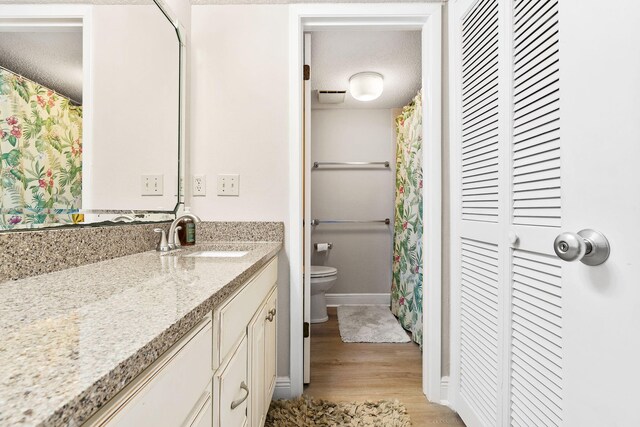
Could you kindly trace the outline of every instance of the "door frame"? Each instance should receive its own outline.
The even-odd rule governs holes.
[[[424,100],[423,105],[423,161],[426,183],[424,187],[423,208],[425,216],[423,237],[424,263],[423,295],[424,349],[422,361],[423,375],[423,392],[430,401],[440,403],[448,398],[441,394],[441,387],[447,383],[442,381],[441,366],[441,354],[442,322],[441,315],[442,287],[441,204],[442,188],[441,163],[442,141],[441,137],[442,117],[441,86],[442,4],[434,3],[396,3],[392,4],[298,4],[289,6],[289,182],[289,217],[291,226],[288,235],[290,253],[290,394],[293,398],[303,393],[303,214],[303,174],[304,160],[302,156],[303,128],[303,51],[305,31],[374,29],[397,30],[422,30],[422,83]]]

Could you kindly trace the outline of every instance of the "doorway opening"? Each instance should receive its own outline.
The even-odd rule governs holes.
[[[342,400],[353,398],[373,400],[401,395],[410,412],[415,414],[423,406],[421,350],[422,340],[422,222],[422,115],[421,30],[342,30],[305,32],[305,64],[309,72],[305,79],[305,185],[305,217],[312,218],[305,230],[305,320],[311,323],[310,337],[305,338],[305,395]]]
[[[291,275],[290,358],[290,395],[295,396],[302,394],[304,381],[304,364],[311,359],[305,357],[305,344],[310,351],[310,341],[303,338],[305,330],[304,307],[310,313],[310,275],[304,275],[305,271],[311,272],[311,243],[334,243],[330,241],[317,241],[311,238],[312,220],[319,226],[323,220],[351,218],[311,218],[311,192],[305,189],[310,185],[311,151],[305,149],[304,140],[309,141],[311,130],[304,119],[311,115],[311,109],[304,110],[304,86],[302,85],[305,61],[304,33],[339,31],[391,31],[418,32],[420,36],[420,60],[422,71],[423,126],[421,131],[424,147],[423,155],[424,185],[423,209],[425,222],[423,226],[423,256],[422,261],[424,288],[423,308],[424,352],[418,360],[422,359],[421,391],[432,402],[441,403],[441,295],[440,199],[441,187],[440,152],[441,148],[440,133],[440,39],[441,35],[440,18],[441,6],[432,4],[392,5],[301,5],[290,8],[290,53],[291,63],[290,112],[291,196],[290,212],[293,224],[299,223],[301,228],[292,227],[289,235]],[[395,164],[395,152],[393,159],[362,159],[362,161],[389,162]],[[385,226],[389,242],[393,233],[387,224],[367,224]],[[388,218],[384,217],[367,219],[383,222]],[[394,202],[393,192],[386,201]],[[393,190],[393,179],[389,178],[389,185]],[[379,191],[381,199],[386,197]],[[391,281],[387,286],[390,293]]]

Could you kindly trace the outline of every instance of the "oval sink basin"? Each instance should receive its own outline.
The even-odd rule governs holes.
[[[197,251],[183,256],[187,257],[196,257],[225,258],[236,258],[244,256],[249,253],[247,251]]]

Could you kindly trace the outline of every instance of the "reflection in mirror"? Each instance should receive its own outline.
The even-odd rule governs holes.
[[[175,26],[152,0],[139,0],[127,4],[97,1],[71,5],[49,4],[0,5],[0,229],[28,228],[57,225],[86,224],[110,220],[118,223],[170,219],[179,199],[178,188],[180,132],[180,62],[181,48]]]

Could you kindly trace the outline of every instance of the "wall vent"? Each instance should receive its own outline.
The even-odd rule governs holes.
[[[346,91],[338,91],[318,90],[318,100],[320,104],[338,104],[343,103],[345,99]]]

